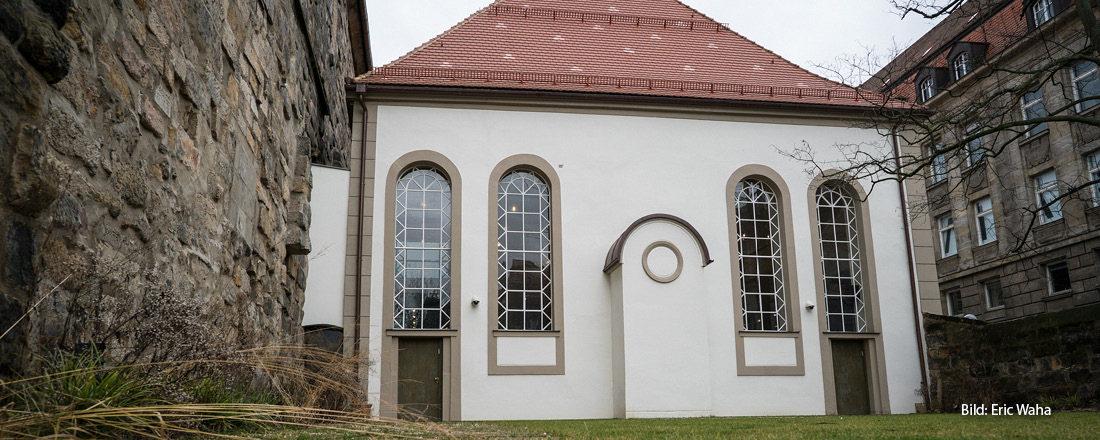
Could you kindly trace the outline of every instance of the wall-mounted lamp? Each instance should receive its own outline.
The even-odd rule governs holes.
[[[810,311],[811,311],[815,308],[815,304],[811,301],[806,301],[805,306],[806,309]]]
[[[471,304],[474,306],[476,306],[480,303],[480,299],[477,297],[472,297],[471,300]]]

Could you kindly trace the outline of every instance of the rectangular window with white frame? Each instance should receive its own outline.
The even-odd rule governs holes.
[[[1089,181],[1094,182],[1091,186],[1092,190],[1093,206],[1100,206],[1100,151],[1089,154],[1087,157],[1087,163],[1089,175]]]
[[[997,237],[991,198],[986,197],[978,200],[974,204],[975,216],[978,235],[978,244],[983,245],[996,241]]]
[[[947,176],[947,169],[946,156],[941,153],[943,147],[943,143],[937,143],[934,145],[929,147],[929,156],[931,157],[930,168],[930,176],[932,183],[937,183],[946,180]]]
[[[1039,210],[1040,224],[1046,224],[1058,220],[1062,218],[1062,212],[1061,203],[1059,199],[1060,195],[1057,183],[1057,177],[1055,171],[1049,171],[1040,175],[1034,179],[1036,195],[1037,207]]]
[[[968,165],[971,166],[975,165],[983,160],[985,156],[985,151],[982,144],[982,138],[977,136],[967,142],[966,145],[968,156]],[[967,128],[966,135],[968,137],[975,136],[980,130],[980,126],[977,124],[972,124]]]
[[[955,80],[961,80],[970,70],[969,54],[966,52],[961,52],[953,59],[952,64]]]
[[[1023,117],[1025,121],[1046,117],[1048,115],[1043,102],[1042,90],[1040,89],[1027,93],[1022,97],[1022,106]],[[1046,121],[1029,126],[1026,135],[1027,137],[1031,137],[1043,132],[1047,131],[1048,127]]]
[[[1075,99],[1084,101],[1078,103],[1076,107],[1078,112],[1084,112],[1100,104],[1100,76],[1098,76],[1098,71],[1097,64],[1090,61],[1080,61],[1072,67],[1072,71]],[[1098,99],[1086,99],[1094,97]]]
[[[952,215],[947,215],[938,218],[937,222],[939,226],[939,232],[941,252],[941,257],[944,258],[958,254],[957,253],[957,246],[954,228],[954,221]]]
[[[1046,266],[1049,293],[1052,295],[1069,292],[1071,289],[1071,284],[1069,271],[1067,263],[1063,262],[1051,263]]]
[[[987,310],[993,310],[1003,308],[1005,304],[1002,288],[999,280],[989,280],[981,283],[983,289]]]
[[[945,293],[946,314],[950,316],[954,316],[962,314],[963,308],[961,298],[961,292],[957,291],[953,291]]]
[[[1054,15],[1054,9],[1053,0],[1036,0],[1031,9],[1031,14],[1034,21],[1035,27],[1038,27],[1051,19]]]

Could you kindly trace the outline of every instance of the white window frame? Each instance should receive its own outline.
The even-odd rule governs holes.
[[[934,80],[932,77],[928,77],[919,83],[919,90],[921,97],[922,102],[930,100],[936,94]]]
[[[983,290],[983,294],[987,310],[997,310],[1005,307],[1004,291],[999,279],[991,279],[981,283]],[[991,286],[995,286],[1000,292],[1001,300],[999,305],[992,305]]]
[[[1048,283],[1048,295],[1056,295],[1072,291],[1072,281],[1069,277],[1069,271],[1067,262],[1063,261],[1059,261],[1045,265],[1046,274]],[[1066,289],[1059,290],[1055,290],[1052,269],[1058,266],[1065,266],[1066,274],[1070,287]]]
[[[1043,98],[1042,89],[1040,88],[1028,93],[1025,93],[1021,100],[1022,115],[1025,121],[1034,118],[1046,117],[1048,115],[1043,102]],[[1048,127],[1046,122],[1031,125],[1025,133],[1025,137],[1032,137],[1043,132],[1047,131]],[[1027,99],[1031,96],[1035,96],[1035,99]]]
[[[952,61],[953,72],[956,81],[961,79],[970,72],[970,61],[969,53],[965,51],[961,51]]]
[[[1083,60],[1071,67],[1071,73],[1075,100],[1095,97],[1098,99],[1090,99],[1076,104],[1076,110],[1080,113],[1093,108],[1100,104],[1100,94],[1087,96],[1083,96],[1081,91],[1082,87],[1082,83],[1096,83],[1095,87],[1100,88],[1100,73],[1097,64],[1086,60]],[[1087,67],[1083,73],[1078,73],[1078,66],[1085,65],[1091,64],[1091,67]]]
[[[1051,170],[1035,177],[1034,180],[1037,207],[1041,208],[1039,212],[1040,224],[1046,224],[1055,221],[1060,220],[1063,216],[1061,203],[1058,199],[1060,194],[1058,186],[1057,176],[1055,171]],[[1048,204],[1051,205],[1045,208],[1040,207]]]
[[[1031,10],[1032,16],[1036,28],[1053,18],[1054,14],[1053,7],[1053,0],[1038,0],[1032,5]]]
[[[944,296],[946,305],[947,315],[952,316],[957,316],[962,314],[962,302],[961,291],[957,290],[945,292]],[[953,297],[958,297],[958,306],[956,309],[956,305],[952,298]]]
[[[985,157],[985,151],[984,151],[981,137],[976,137],[966,143],[968,166],[973,166],[982,161]],[[966,135],[969,137],[980,130],[980,126],[977,124],[972,124],[967,128]]]
[[[954,219],[951,213],[937,218],[937,223],[939,230],[939,238],[940,242],[941,258],[946,258],[957,254],[957,237],[954,228]]]
[[[943,143],[937,143],[929,147],[930,163],[930,179],[932,183],[938,183],[947,179],[948,175],[946,156],[940,152],[943,148]]]
[[[976,232],[977,230],[977,240],[979,246],[991,243],[997,240],[995,219],[992,207],[991,197],[987,196],[974,202]]]
[[[1092,185],[1093,206],[1100,206],[1100,151],[1096,151],[1086,156],[1087,167],[1089,174],[1089,181],[1098,181]]]

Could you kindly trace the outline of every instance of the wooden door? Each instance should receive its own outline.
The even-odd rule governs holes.
[[[870,398],[865,345],[865,340],[832,340],[832,360],[837,408],[838,414],[846,415],[851,414],[870,414]]]
[[[443,415],[442,401],[443,389],[443,340],[436,338],[400,338],[399,342],[398,365],[398,418],[405,420],[441,420]]]

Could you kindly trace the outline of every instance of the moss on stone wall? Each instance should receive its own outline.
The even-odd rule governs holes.
[[[45,299],[13,335],[0,342],[0,370],[25,367],[31,356],[82,342],[104,342],[118,353],[133,345],[134,322],[160,319],[142,315],[153,291],[161,299],[167,290],[195,309],[193,324],[208,328],[214,344],[253,345],[300,339],[301,308],[308,264],[310,162],[344,166],[350,141],[343,80],[352,74],[344,6],[322,0],[268,0],[261,2],[173,1],[0,0],[0,242],[0,325],[6,327],[39,300]]]
[[[929,354],[930,386],[933,408],[948,411],[954,410],[962,403],[1036,404],[1041,400],[1073,396],[1085,405],[1095,405],[1100,395],[1100,304],[1010,321],[990,324],[975,320],[926,314],[925,323]]]

